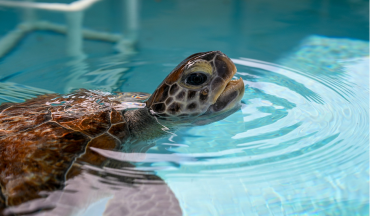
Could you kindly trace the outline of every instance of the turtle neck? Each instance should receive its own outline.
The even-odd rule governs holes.
[[[149,109],[147,107],[139,109],[126,111],[124,114],[124,118],[126,119],[128,126],[130,134],[130,138],[127,144],[132,145],[136,145],[140,143],[142,149],[144,148],[146,143],[150,147],[152,146],[154,141],[163,137],[169,136],[175,131],[175,127],[169,125],[165,123],[149,113]],[[126,145],[126,148],[131,149],[133,148]]]

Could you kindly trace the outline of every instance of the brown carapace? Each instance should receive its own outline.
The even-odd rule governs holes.
[[[229,58],[219,51],[193,54],[178,65],[167,77],[148,100],[145,107],[134,110],[121,110],[117,109],[122,103],[118,96],[101,94],[95,91],[81,90],[72,94],[65,96],[55,94],[40,96],[22,103],[0,105],[0,206],[4,207],[17,205],[30,200],[41,197],[40,192],[62,189],[66,180],[78,175],[81,171],[79,164],[86,163],[95,166],[102,167],[106,165],[109,159],[93,151],[90,147],[108,150],[122,150],[133,142],[161,137],[165,134],[149,128],[158,128],[164,125],[173,128],[178,124],[195,122],[201,119],[212,119],[214,115],[225,117],[238,107],[244,92],[244,86],[242,80],[231,81],[237,70]]]
[[[0,107],[0,181],[2,188],[3,199],[0,201],[10,206],[16,205],[28,200],[39,197],[38,192],[43,190],[47,191],[61,188],[68,175],[74,171],[73,166],[76,159],[98,166],[103,166],[105,158],[90,150],[86,146],[114,150],[120,148],[121,143],[125,142],[129,133],[126,122],[121,112],[112,108],[116,102],[111,100],[107,97],[87,91],[81,91],[67,97],[59,97],[59,95],[46,95],[18,104],[5,104]]]

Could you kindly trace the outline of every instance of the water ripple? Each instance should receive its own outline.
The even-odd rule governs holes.
[[[242,77],[246,87],[243,107],[240,111],[220,122],[191,129],[184,134],[180,134],[173,140],[180,146],[168,148],[159,143],[150,152],[174,153],[195,157],[203,160],[183,161],[180,166],[170,170],[156,170],[158,174],[168,182],[187,203],[192,203],[192,195],[212,194],[206,188],[226,195],[232,192],[239,200],[248,197],[247,205],[254,209],[276,204],[285,208],[305,212],[305,208],[334,208],[339,212],[354,211],[361,212],[368,202],[369,122],[369,73],[369,57],[362,52],[356,57],[352,51],[347,59],[341,50],[339,59],[333,51],[326,60],[311,52],[309,57],[302,47],[301,51],[282,60],[277,64],[244,58],[232,59],[238,68],[237,77]],[[347,40],[350,46],[363,50],[368,48],[368,43]],[[196,187],[185,192],[179,188],[195,185],[187,182],[197,179]],[[319,39],[324,41],[328,40],[315,37],[305,42],[314,43]],[[160,163],[145,164],[154,170]],[[229,193],[221,192],[220,185],[228,188]],[[325,50],[338,48],[330,44]],[[333,39],[342,43],[343,39]],[[316,49],[313,44],[308,49]],[[170,143],[167,139],[162,143]]]
[[[329,162],[342,164],[349,160],[356,152],[351,152],[356,148],[352,145],[361,146],[369,139],[365,132],[368,127],[367,120],[367,110],[363,109],[363,105],[357,106],[358,101],[352,101],[356,89],[352,89],[354,93],[345,98],[321,82],[315,82],[308,77],[297,73],[293,75],[295,82],[286,82],[287,76],[278,77],[280,73],[287,74],[286,67],[282,71],[280,66],[276,65],[272,69],[272,64],[254,61],[250,62],[245,60],[233,60],[240,65],[258,67],[265,69],[267,64],[270,69],[268,74],[255,76],[246,82],[248,89],[245,97],[246,105],[242,109],[244,125],[241,133],[229,133],[234,135],[229,137],[234,140],[223,146],[218,146],[219,151],[226,151],[226,149],[234,149],[233,153],[223,155],[207,153],[208,156],[218,156],[217,158],[202,162],[205,166],[213,164],[212,168],[199,166],[201,163],[189,163],[195,172],[219,172],[224,168],[228,172],[234,172],[229,168],[238,167],[245,168],[265,164],[269,165],[286,160],[298,160],[300,165],[306,169],[310,167],[314,169],[318,168],[317,163],[322,162],[323,158],[328,158],[324,166],[330,166]],[[218,123],[211,128],[206,127],[194,129],[190,132],[201,136],[187,139],[183,144],[191,146],[193,156],[201,155],[210,143],[209,136],[202,137],[201,134],[206,134],[215,128]],[[292,94],[281,94],[278,90],[283,86],[289,86],[285,91],[293,91]],[[279,81],[267,82],[263,76],[275,77]],[[357,143],[348,143],[348,137],[359,140]],[[180,148],[175,151],[187,153],[188,149]],[[286,170],[277,168],[279,172],[289,172],[290,168]],[[302,83],[308,84],[312,89],[308,89]],[[193,149],[198,149],[199,153],[195,153]],[[296,90],[301,87],[305,90]],[[363,63],[367,62],[366,58]]]
[[[100,154],[118,161],[134,163],[138,170],[103,170],[109,178],[99,179],[103,184],[116,186],[120,175],[138,177],[147,171],[154,171],[168,183],[182,203],[192,203],[194,195],[206,199],[217,195],[218,202],[223,204],[235,198],[235,203],[247,203],[250,208],[268,207],[273,208],[283,206],[281,211],[286,214],[293,209],[303,212],[307,209],[315,210],[322,207],[339,209],[349,204],[351,209],[361,209],[368,203],[369,147],[369,66],[368,48],[368,43],[348,40],[314,37],[306,39],[298,51],[280,60],[278,64],[245,58],[232,59],[238,68],[237,77],[242,77],[246,86],[241,110],[221,121],[211,124],[178,131],[176,137],[161,140],[146,154],[130,154],[94,149]],[[0,99],[15,102],[19,102],[39,94],[44,94],[52,91],[29,87],[26,80],[21,85],[11,82],[18,76],[25,80],[38,74],[45,76],[45,88],[60,93],[79,87],[93,88],[100,85],[108,91],[119,90],[124,83],[125,91],[142,90],[128,84],[129,77],[131,83],[139,83],[147,70],[157,64],[140,61],[128,63],[120,59],[108,59],[110,63],[103,64],[99,61],[87,59],[68,59],[60,64],[53,64],[52,69],[62,68],[72,72],[67,76],[63,73],[55,73],[65,80],[63,85],[59,85],[58,77],[47,77],[48,73],[40,69],[31,73],[27,72],[16,74],[4,78],[0,86]],[[337,44],[345,43],[352,49],[346,57],[346,50],[338,50]],[[89,174],[96,176],[100,175],[93,172],[94,167],[89,167]],[[324,58],[319,55],[322,48],[317,46],[324,46]],[[354,54],[353,49],[359,49],[358,55]],[[91,66],[85,62],[92,62]]]

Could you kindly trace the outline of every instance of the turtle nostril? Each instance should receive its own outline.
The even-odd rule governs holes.
[[[201,92],[202,95],[208,95],[208,89],[203,89]]]

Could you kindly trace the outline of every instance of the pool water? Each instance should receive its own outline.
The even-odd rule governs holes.
[[[105,152],[109,157],[119,160],[129,161],[136,166],[134,172],[149,171],[163,179],[178,201],[183,215],[369,215],[369,2],[359,0],[321,1],[310,0],[277,2],[272,0],[256,1],[228,0],[203,1],[140,1],[138,12],[139,26],[135,51],[118,53],[114,48],[115,43],[89,39],[83,41],[83,54],[73,55],[65,53],[65,35],[49,31],[36,31],[29,33],[9,52],[0,59],[0,102],[20,102],[37,95],[54,92],[66,94],[80,88],[95,89],[109,92],[122,91],[139,91],[152,93],[168,73],[182,60],[195,52],[219,50],[230,56],[237,68],[236,78],[242,77],[245,84],[245,92],[241,109],[223,120],[207,125],[181,129],[171,136],[160,140],[144,154],[125,154],[121,152]],[[128,188],[117,176],[128,175],[126,171],[112,170],[87,165],[82,177],[66,182],[67,188],[79,181],[86,182],[86,186],[75,188],[78,199],[76,208],[65,211],[65,215],[121,215],[110,208],[120,206]],[[105,0],[92,5],[84,15],[84,25],[88,28],[117,33],[124,24],[119,19],[125,5],[121,1]],[[0,7],[0,38],[12,30],[21,21],[19,9]],[[39,17],[63,24],[61,13],[39,11]],[[19,213],[36,207],[31,205],[23,205],[17,210],[16,206],[10,210]],[[154,213],[139,209],[136,215],[149,215]],[[62,205],[60,200],[47,204],[57,208]],[[152,190],[147,199],[156,199]],[[48,215],[49,210],[34,213]]]

